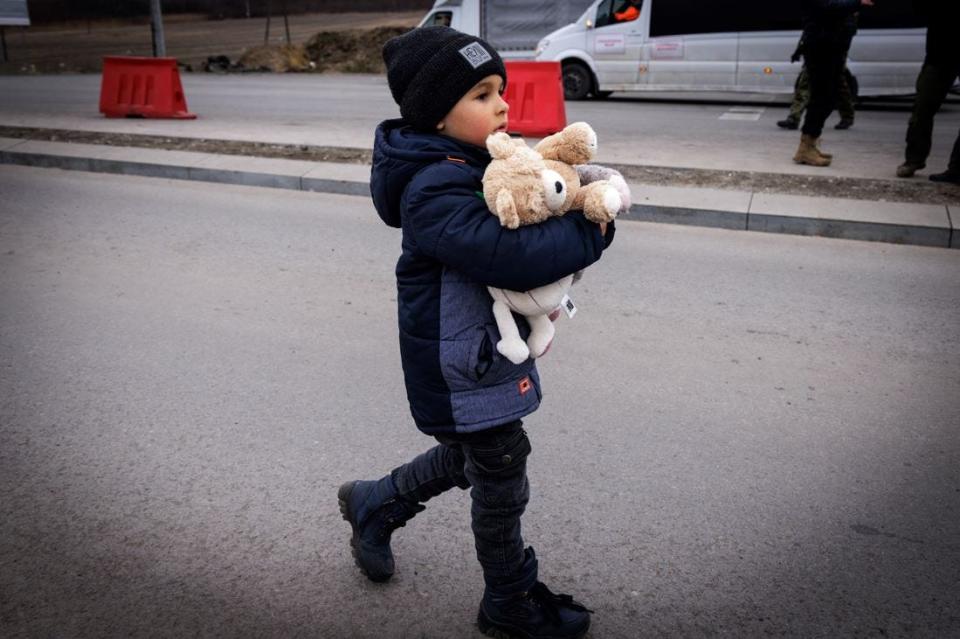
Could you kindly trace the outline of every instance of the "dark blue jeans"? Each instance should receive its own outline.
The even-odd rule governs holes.
[[[517,581],[524,563],[524,550],[520,519],[529,500],[529,485],[526,473],[526,459],[532,448],[519,420],[502,426],[471,434],[439,438],[440,444],[392,471],[391,475],[401,497],[418,502],[423,502],[453,487],[471,488],[471,516],[477,554],[487,586],[497,586]]]

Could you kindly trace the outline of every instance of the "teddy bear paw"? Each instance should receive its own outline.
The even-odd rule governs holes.
[[[615,174],[609,177],[610,184],[618,191],[621,199],[621,206],[620,213],[624,212],[630,208],[632,204],[632,195],[626,182],[620,174]]]
[[[603,207],[610,221],[611,220],[615,219],[622,206],[622,199],[619,192],[613,187],[608,187],[603,194]]]
[[[529,358],[530,352],[526,343],[518,337],[515,339],[503,339],[498,342],[496,347],[498,352],[516,365],[522,364]]]

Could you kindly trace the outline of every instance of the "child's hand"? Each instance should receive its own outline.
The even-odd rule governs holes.
[[[602,236],[605,236],[607,229],[607,223],[599,223],[600,231]]]

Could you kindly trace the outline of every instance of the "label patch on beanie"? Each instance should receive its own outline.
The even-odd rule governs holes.
[[[475,69],[492,59],[490,53],[478,42],[474,42],[458,50],[459,52],[471,65]]]

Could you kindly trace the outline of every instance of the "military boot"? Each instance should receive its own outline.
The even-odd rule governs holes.
[[[833,127],[837,130],[845,130],[851,128],[855,121],[851,118],[844,117]]]
[[[527,548],[521,576],[512,583],[493,586],[486,586],[478,614],[478,625],[483,634],[500,639],[578,639],[586,633],[590,624],[590,610],[567,595],[554,594],[542,583],[537,580],[537,562],[533,548]]]
[[[818,139],[806,134],[803,134],[797,151],[793,159],[797,164],[805,164],[813,166],[828,166],[831,162],[831,158],[825,157],[819,150],[817,146]]]
[[[915,162],[907,161],[897,167],[896,173],[897,177],[906,178],[912,177],[918,170],[925,168],[925,163],[921,162]]]
[[[957,184],[960,185],[960,170],[952,169],[948,168],[946,171],[936,174],[932,174],[929,176],[929,180],[936,182]]]
[[[796,118],[790,115],[783,120],[777,121],[776,123],[778,127],[790,130],[795,130],[799,128],[799,118]]]
[[[405,525],[407,521],[423,510],[425,506],[401,498],[392,479],[389,475],[377,481],[354,481],[343,484],[338,491],[339,506],[343,517],[351,525],[353,533],[350,542],[355,562],[369,579],[375,582],[387,581],[393,574],[396,567],[390,545],[390,537],[394,530]]]
[[[820,149],[820,138],[816,138],[814,145],[816,149],[820,156],[828,160],[833,160],[833,155],[825,152]]]

